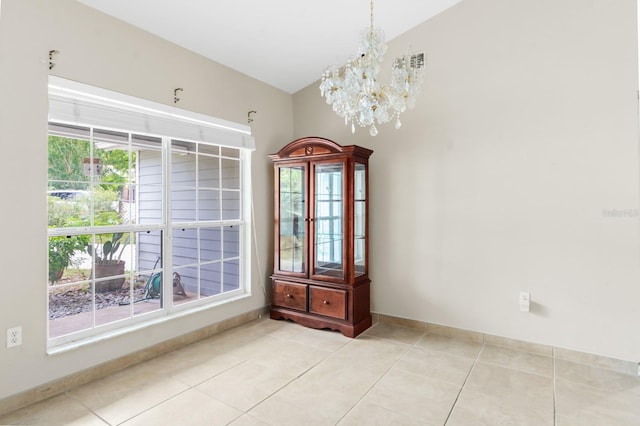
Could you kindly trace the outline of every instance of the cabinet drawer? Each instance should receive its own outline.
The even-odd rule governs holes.
[[[307,307],[307,285],[302,284],[274,281],[273,284],[273,301],[274,305],[305,311]]]
[[[343,290],[325,288],[314,286],[309,286],[309,297],[310,301],[309,306],[309,312],[346,320],[347,292]]]

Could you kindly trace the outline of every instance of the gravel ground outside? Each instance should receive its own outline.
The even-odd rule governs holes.
[[[66,285],[62,279],[60,282],[50,288],[49,295],[49,319],[61,318],[69,315],[73,315],[92,310],[92,295],[89,284]],[[126,281],[122,288],[112,292],[100,293],[96,293],[95,298],[95,304],[97,310],[112,306],[130,302],[130,290]],[[144,287],[139,286],[134,288],[133,293],[134,300],[138,300],[143,298],[145,294]]]

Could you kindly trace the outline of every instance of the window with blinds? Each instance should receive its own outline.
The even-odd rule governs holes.
[[[197,307],[218,304],[249,293],[250,271],[250,156],[254,141],[246,127],[162,105],[51,77],[48,149],[48,260],[49,342],[54,346]]]

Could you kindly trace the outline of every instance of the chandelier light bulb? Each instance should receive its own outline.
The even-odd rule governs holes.
[[[413,55],[409,52],[394,60],[390,85],[382,86],[378,80],[380,66],[387,48],[382,30],[373,27],[373,0],[371,0],[371,27],[363,31],[357,56],[340,68],[333,66],[326,69],[322,76],[320,87],[321,94],[332,107],[334,112],[345,120],[345,125],[352,124],[352,133],[355,133],[356,122],[360,127],[369,127],[371,136],[376,136],[378,132],[377,126],[396,118],[395,128],[399,129],[401,125],[399,116],[409,108],[413,108],[423,81],[424,53]]]

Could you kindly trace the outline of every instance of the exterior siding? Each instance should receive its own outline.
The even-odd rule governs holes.
[[[171,160],[171,222],[194,222],[198,220],[240,220],[240,159],[221,158],[216,156],[173,154]],[[200,296],[208,296],[240,288],[239,251],[241,234],[239,226],[200,228],[200,246],[198,250],[198,228],[175,228],[173,236],[173,269],[180,274],[182,284],[189,295],[197,292],[198,274],[198,258],[200,262]],[[138,156],[139,163],[138,216],[141,223],[159,223],[162,219],[161,168],[161,152],[141,151]],[[151,270],[160,252],[158,235],[146,234],[138,236],[138,250],[140,270]]]

